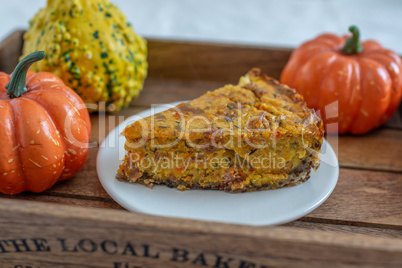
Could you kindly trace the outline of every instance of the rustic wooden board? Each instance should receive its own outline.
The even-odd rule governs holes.
[[[383,170],[401,173],[402,171],[402,130],[388,129],[383,128],[374,131],[366,135],[359,137],[348,135],[339,136],[339,160],[342,167],[360,168],[376,170]]]
[[[22,51],[23,45],[22,36],[23,38],[24,31],[16,31],[11,34],[11,35],[1,42],[0,43],[0,53],[1,57],[0,64],[0,70],[4,72],[10,73],[13,71],[19,60],[19,56],[20,56]]]
[[[7,228],[8,232],[2,235],[2,239],[10,242],[6,247],[8,260],[16,264],[16,259],[23,254],[25,262],[39,265],[44,255],[48,258],[48,264],[59,265],[68,263],[68,267],[116,267],[115,262],[122,263],[129,262],[133,265],[142,265],[146,267],[161,267],[161,262],[170,267],[184,267],[195,266],[205,263],[205,267],[272,267],[296,265],[300,267],[356,267],[360,264],[366,267],[395,266],[402,265],[400,255],[402,251],[402,241],[398,239],[338,234],[318,232],[303,229],[280,227],[260,228],[174,219],[155,220],[155,217],[103,209],[92,209],[50,204],[32,203],[3,199],[0,202],[0,223],[3,228]],[[41,247],[33,245],[32,238],[41,239]],[[88,256],[91,256],[91,265],[79,266],[88,263]],[[28,247],[23,245],[23,241],[16,239],[24,239]],[[47,230],[38,233],[44,226]],[[225,266],[223,260],[231,264]],[[362,248],[365,254],[362,258]],[[29,218],[29,224],[25,223]],[[22,252],[16,252],[18,248]]]
[[[128,108],[118,113],[91,116],[93,131],[91,137],[94,147],[90,149],[88,159],[82,170],[73,179],[58,183],[52,189],[40,194],[25,193],[17,196],[0,195],[0,267],[25,267],[20,265],[39,267],[205,267],[278,267],[287,266],[310,267],[365,267],[402,266],[402,168],[402,123],[400,111],[382,128],[360,137],[348,135],[327,138],[337,151],[341,169],[338,185],[327,201],[315,211],[296,221],[276,227],[253,227],[157,217],[128,212],[111,199],[101,186],[96,174],[95,163],[99,145],[110,130],[129,116],[148,108],[152,104],[165,103],[190,99],[228,83],[236,83],[239,77],[252,67],[256,66],[277,79],[291,52],[289,49],[153,40],[149,40],[149,75],[142,93]],[[22,31],[17,31],[0,44],[0,70],[11,72],[17,62],[22,46]]]
[[[400,229],[402,238],[402,202],[397,202],[402,200],[402,174],[398,174],[387,172],[373,172],[364,170],[350,169],[345,168],[340,170],[340,175],[338,185],[328,200],[321,206],[307,216],[315,219],[320,222],[328,222],[343,221],[343,224],[362,224],[366,226],[379,226],[388,225],[389,228]],[[43,194],[53,197],[77,198],[85,200],[99,201],[110,203],[110,208],[115,208],[114,203],[107,193],[104,190],[97,177],[95,167],[95,161],[98,149],[94,148],[89,151],[87,163],[79,173],[73,179],[59,183]],[[32,194],[23,194],[13,197],[24,199],[28,198],[33,199]],[[65,204],[69,204],[70,200],[64,200]]]
[[[152,78],[184,80],[201,81],[213,81],[234,83],[252,67],[258,66],[266,73],[278,79],[281,71],[290,57],[291,49],[287,49],[277,48],[273,49],[268,47],[246,46],[223,44],[193,43],[186,42],[155,40],[149,41],[149,62],[153,63],[149,68],[149,73]]]

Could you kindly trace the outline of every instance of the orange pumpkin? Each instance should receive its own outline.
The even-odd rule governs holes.
[[[363,134],[379,126],[389,119],[399,104],[402,96],[402,65],[400,57],[394,52],[384,48],[376,41],[359,42],[359,32],[357,27],[351,25],[350,29],[352,36],[346,36],[342,37],[331,34],[324,34],[303,44],[293,52],[281,75],[281,82],[295,88],[304,98],[309,107],[319,111],[326,127],[327,132],[332,133],[336,132],[343,133]]]
[[[70,178],[84,165],[88,151],[88,144],[91,128],[88,112],[79,96],[62,82],[57,76],[45,72],[35,73],[28,70],[31,64],[44,58],[45,54],[42,50],[26,56],[17,66],[12,75],[0,72],[0,192],[7,194],[15,194],[25,191],[39,192],[49,189],[56,181]]]

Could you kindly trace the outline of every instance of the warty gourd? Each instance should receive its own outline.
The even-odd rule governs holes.
[[[147,41],[134,33],[131,24],[127,22],[125,17],[118,8],[106,0],[48,0],[47,6],[39,11],[30,22],[30,27],[24,37],[23,56],[38,50],[45,50],[47,57],[43,60],[32,65],[35,72],[44,71],[52,72],[61,78],[66,84],[77,92],[86,104],[98,104],[93,108],[101,110],[117,111],[127,106],[141,91],[147,74]]]

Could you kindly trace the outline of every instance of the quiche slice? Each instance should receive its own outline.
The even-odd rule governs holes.
[[[125,149],[126,154],[115,178],[119,180],[143,184],[150,187],[154,185],[164,185],[181,190],[194,189],[212,189],[233,192],[243,192],[270,189],[296,185],[305,181],[310,177],[311,168],[315,170],[320,166],[320,153],[324,133],[322,121],[316,116],[314,110],[307,108],[303,98],[292,89],[265,75],[261,75],[259,69],[254,68],[241,78],[237,85],[228,85],[205,94],[198,98],[149,117],[141,119],[126,127],[122,134],[126,137]]]

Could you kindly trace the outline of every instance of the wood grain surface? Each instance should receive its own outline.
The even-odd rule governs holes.
[[[249,69],[256,66],[274,77],[278,77],[291,52],[287,49],[154,40],[149,40],[149,75],[143,91],[130,107],[118,113],[91,115],[92,130],[91,139],[92,144],[85,167],[73,178],[57,184],[49,190],[40,194],[26,193],[15,196],[0,195],[0,267],[158,267],[290,267],[402,267],[402,120],[400,108],[386,125],[368,134],[361,136],[344,135],[326,137],[337,153],[340,167],[339,181],[333,193],[324,204],[301,219],[276,227],[253,227],[150,216],[126,211],[107,194],[99,182],[96,171],[96,158],[100,144],[111,130],[129,116],[139,113],[152,105],[192,99],[227,83],[234,83]],[[22,31],[17,31],[0,44],[0,70],[11,72],[17,62],[22,46]]]
[[[155,217],[118,211],[29,202],[1,199],[0,204],[0,223],[3,228],[8,228],[7,234],[2,234],[3,239],[32,237],[35,232],[35,239],[42,239],[42,249],[47,248],[52,254],[37,251],[37,246],[32,246],[30,240],[25,241],[31,251],[24,252],[25,261],[36,264],[41,264],[41,253],[49,258],[48,264],[61,265],[68,263],[68,267],[112,267],[115,262],[130,262],[148,267],[190,267],[192,262],[196,266],[203,263],[208,267],[243,267],[248,263],[247,267],[278,267],[282,266],[317,267],[356,267],[361,264],[365,267],[395,266],[402,265],[402,240],[393,238],[373,237],[358,234],[350,235],[326,232],[318,232],[300,228],[280,227],[254,227],[242,226],[166,218],[155,219]],[[16,257],[22,252],[13,252],[13,247],[9,245],[7,257],[16,264]],[[20,251],[26,250],[21,241],[17,241]],[[88,264],[88,253],[91,253],[91,264]],[[161,260],[165,261],[165,266],[161,266]],[[145,255],[144,246],[148,247]],[[126,249],[130,242],[130,250]],[[229,264],[223,265],[224,260]],[[14,217],[7,217],[12,213]],[[46,225],[46,230],[41,229]],[[28,218],[29,224],[25,223]]]

